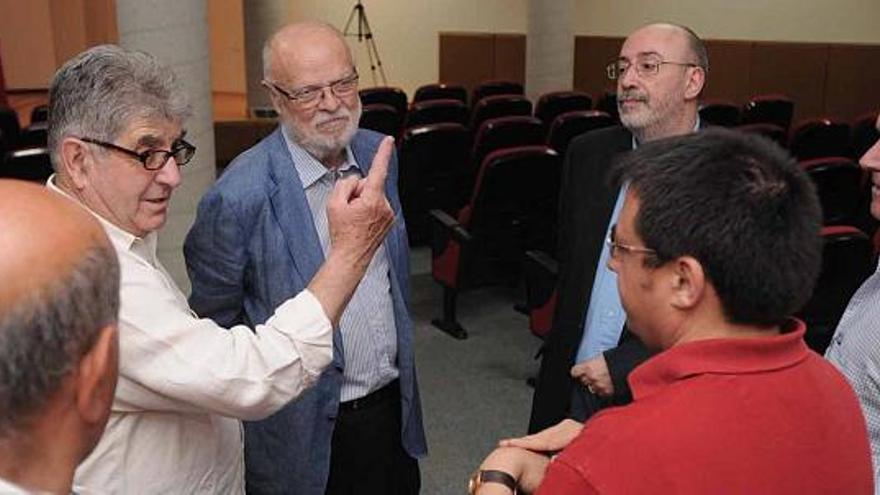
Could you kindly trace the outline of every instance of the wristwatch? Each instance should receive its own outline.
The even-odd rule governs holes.
[[[503,471],[497,470],[477,470],[471,477],[468,484],[468,494],[475,495],[478,489],[485,483],[498,483],[507,487],[516,495],[517,481],[513,476]]]

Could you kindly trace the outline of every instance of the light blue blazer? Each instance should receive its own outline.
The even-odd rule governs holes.
[[[302,184],[280,128],[237,157],[199,204],[196,220],[186,239],[184,251],[192,289],[190,304],[198,315],[212,318],[225,327],[241,323],[251,326],[267,321],[277,306],[306,287],[324,261],[323,254]],[[315,386],[265,420],[245,424],[247,489],[249,494],[277,493],[303,495],[323,495],[328,476],[331,439],[338,408],[344,365],[343,345],[338,330],[334,335],[334,359]],[[413,355],[413,328],[408,309],[409,295],[409,273],[407,236],[397,189],[397,157],[393,155],[386,185],[386,194],[396,214],[396,222],[384,242],[391,268],[391,286],[397,331],[398,365],[402,404],[402,442],[406,451],[416,459],[427,454]],[[382,135],[368,130],[358,130],[351,145],[355,159],[364,173],[368,172]]]

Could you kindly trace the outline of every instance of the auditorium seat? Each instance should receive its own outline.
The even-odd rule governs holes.
[[[564,157],[567,151],[568,146],[573,138],[581,134],[596,129],[617,125],[617,123],[611,116],[604,112],[596,110],[568,112],[557,117],[551,126],[547,140],[547,144],[556,151],[560,156]]]
[[[745,104],[742,115],[742,124],[767,123],[777,125],[787,132],[791,124],[792,117],[794,112],[794,103],[789,97],[779,94],[772,94],[755,96]]]
[[[428,100],[451,99],[458,100],[467,105],[467,91],[464,86],[451,84],[436,83],[421,86],[417,89],[413,99],[414,103]]]
[[[15,144],[17,142],[20,131],[20,123],[16,112],[13,108],[0,107],[0,132],[2,132],[7,144],[11,149]]]
[[[30,123],[31,125],[35,123],[48,121],[48,104],[43,104],[37,106],[32,109],[31,114],[31,118]]]
[[[469,113],[466,105],[459,100],[455,99],[441,99],[439,100],[428,100],[414,103],[410,109],[405,120],[404,129],[431,124],[440,123],[455,123],[467,125],[469,117]]]
[[[862,188],[863,174],[858,165],[850,159],[845,157],[833,157],[813,159],[800,162],[800,166],[810,177],[816,186],[823,211],[823,220],[825,225],[842,224],[851,225],[855,223],[862,198]]]
[[[826,118],[815,118],[800,121],[793,127],[788,147],[792,154],[799,160],[828,157],[850,157],[850,128],[848,124],[834,121]]]
[[[524,278],[526,289],[526,307],[529,317],[529,329],[536,336],[542,339],[551,331],[557,298],[558,262],[546,252],[533,250],[525,252],[524,273]]]
[[[408,104],[406,93],[401,88],[384,86],[382,87],[376,87],[361,89],[359,93],[362,105],[381,104],[391,105],[395,109],[401,119],[406,115]]]
[[[46,121],[33,123],[26,128],[20,131],[15,147],[15,148],[20,149],[42,147],[44,148],[48,146],[48,122]]]
[[[405,131],[401,139],[399,151],[399,168],[398,187],[405,220],[411,245],[423,244],[430,239],[431,223],[427,212],[433,209],[439,209],[454,214],[459,204],[455,185],[462,169],[467,167],[470,154],[471,134],[464,125],[453,123],[439,123],[411,128]]]
[[[583,111],[590,110],[592,106],[592,99],[590,95],[586,93],[578,91],[556,91],[554,92],[546,93],[540,97],[535,107],[535,117],[541,120],[544,126],[545,132],[548,132],[556,117],[564,113],[575,111]]]
[[[734,128],[744,132],[759,134],[775,142],[784,148],[787,147],[787,138],[785,129],[777,125],[768,123],[754,123],[750,124],[742,124]]]
[[[456,306],[458,294],[465,289],[480,285],[517,282],[521,272],[524,253],[531,249],[550,250],[554,245],[560,162],[558,155],[547,146],[527,146],[500,150],[491,154],[484,160],[470,200],[454,217],[439,210],[430,211],[434,221],[434,233],[432,237],[432,276],[443,287],[443,317],[432,321],[433,325],[459,339],[467,338],[467,332],[456,319]]]
[[[470,127],[474,132],[478,131],[483,122],[492,118],[511,116],[532,116],[532,104],[527,98],[521,95],[496,95],[483,97],[473,108]]]
[[[733,127],[740,124],[740,111],[738,106],[732,102],[719,100],[705,102],[700,106],[699,113],[700,119],[702,123],[716,126]]]
[[[502,80],[488,80],[481,83],[474,87],[471,100],[471,105],[475,106],[484,98],[489,96],[504,95],[524,95],[524,90],[523,85],[514,81]]]
[[[615,91],[606,91],[596,102],[595,109],[606,113],[614,119],[614,120],[619,122],[619,111],[617,103],[617,96]]]
[[[877,110],[860,115],[854,122],[852,128],[851,145],[852,155],[855,159],[859,159],[880,138],[880,134],[876,127],[878,114]]]
[[[395,108],[390,105],[384,104],[369,104],[363,106],[359,124],[360,128],[368,129],[397,138],[400,133],[402,125],[402,120]]]
[[[40,183],[45,183],[53,172],[49,152],[45,147],[19,149],[7,152],[0,168],[0,178],[8,178],[24,180]]]
[[[830,226],[822,228],[823,250],[821,271],[811,298],[796,315],[807,323],[806,342],[809,347],[819,354],[823,354],[830,342],[836,327],[851,297],[858,288],[873,271],[876,259],[873,253],[871,242],[866,234],[853,226]]]

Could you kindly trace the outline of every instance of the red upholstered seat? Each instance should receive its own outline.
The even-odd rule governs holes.
[[[547,144],[558,152],[563,158],[572,139],[581,134],[597,129],[612,126],[617,124],[613,117],[606,113],[598,110],[588,110],[586,111],[577,111],[564,113],[555,119],[550,129],[547,140]]]
[[[544,94],[539,99],[535,107],[535,117],[541,120],[544,126],[545,132],[548,132],[555,119],[560,115],[568,112],[577,111],[589,111],[592,107],[592,99],[589,94],[579,91],[557,91]]]
[[[868,236],[858,229],[850,226],[829,226],[823,228],[821,234],[824,241],[822,268],[811,298],[798,314],[807,324],[806,343],[818,353],[822,354],[829,344],[835,329],[850,299],[856,290],[873,271],[876,259]]]
[[[454,217],[438,210],[430,211],[436,223],[432,240],[432,276],[444,289],[443,319],[433,320],[434,325],[458,338],[466,338],[467,333],[456,320],[455,309],[458,292],[473,286],[516,280],[520,274],[524,252],[535,249],[551,250],[555,244],[556,207],[559,185],[560,161],[556,152],[545,146],[524,146],[499,150],[489,154],[483,162],[469,201]]]
[[[380,104],[392,105],[402,119],[406,115],[408,103],[406,94],[402,89],[395,87],[384,87],[376,87],[361,89],[359,92],[360,98],[363,105]]]
[[[455,123],[467,125],[469,117],[468,109],[464,103],[456,99],[441,99],[437,100],[429,100],[413,103],[406,117],[405,122],[404,129],[431,124],[442,123]]]
[[[503,95],[524,95],[524,90],[523,85],[515,81],[503,80],[488,80],[482,82],[473,88],[471,100],[472,105],[475,106],[484,98],[488,96]]]
[[[741,117],[739,107],[733,102],[718,100],[704,102],[700,107],[699,114],[702,123],[718,126],[729,127],[733,127],[740,124]]]
[[[789,150],[799,160],[806,160],[815,158],[834,157],[850,157],[850,128],[848,124],[831,120],[827,118],[815,118],[800,121],[793,127],[789,141]]]
[[[763,123],[774,124],[787,131],[790,126],[794,111],[794,103],[789,97],[779,94],[763,95],[755,96],[745,104],[742,115],[742,124]]]
[[[359,126],[361,128],[373,130],[397,138],[400,133],[402,125],[402,118],[393,106],[386,104],[369,104],[363,106]]]
[[[532,112],[532,103],[522,95],[497,95],[484,97],[473,108],[471,119],[471,128],[476,131],[487,119],[510,116],[531,116]]]
[[[852,225],[856,220],[859,213],[858,209],[862,203],[863,181],[863,173],[857,164],[847,157],[831,157],[814,159],[800,162],[801,168],[806,171],[816,185],[823,212],[823,220],[826,225],[843,224]]]
[[[440,83],[422,85],[417,89],[412,102],[418,102],[430,100],[447,99],[455,99],[467,104],[467,91],[464,86]]]

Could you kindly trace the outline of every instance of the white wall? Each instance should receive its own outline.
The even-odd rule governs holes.
[[[576,2],[575,33],[581,35],[624,36],[643,24],[656,21],[671,21],[689,26],[703,38],[801,42],[880,43],[880,0],[579,0]]]

